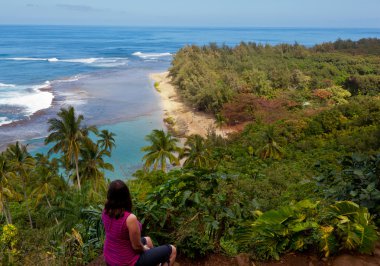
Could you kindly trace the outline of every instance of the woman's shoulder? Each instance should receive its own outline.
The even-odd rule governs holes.
[[[125,213],[129,216],[127,216],[127,221],[133,221],[137,220],[137,217],[132,213],[127,212]]]

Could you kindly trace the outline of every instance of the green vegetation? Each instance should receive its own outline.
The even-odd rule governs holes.
[[[99,135],[95,127],[82,127],[83,116],[76,116],[74,109],[70,107],[59,112],[57,118],[49,120],[51,134],[46,139],[47,143],[54,143],[50,151],[59,153],[57,158],[51,158],[47,155],[39,154],[33,156],[29,153],[26,146],[19,143],[12,144],[6,150],[0,154],[0,217],[0,257],[2,265],[19,265],[60,264],[64,262],[71,265],[84,264],[98,255],[102,247],[104,238],[100,222],[100,213],[104,199],[107,185],[103,169],[112,170],[113,166],[104,161],[105,156],[110,156],[110,152],[114,146],[113,134],[103,130]]]
[[[156,90],[156,91],[160,93],[161,91],[161,89],[159,87],[160,83],[158,82],[154,82],[154,87]]]
[[[181,151],[180,148],[175,144],[179,141],[177,139],[172,137],[170,133],[166,133],[162,130],[153,130],[152,133],[146,136],[146,140],[152,144],[150,146],[146,146],[142,148],[142,152],[143,151],[148,153],[142,158],[145,162],[144,167],[146,170],[153,166],[153,170],[161,169],[162,171],[166,171],[167,165],[167,160],[169,160],[170,164],[174,166],[179,164],[179,160],[173,153]]]
[[[292,251],[302,251],[315,247],[327,257],[330,255],[343,250],[357,250],[362,253],[370,254],[373,250],[377,239],[374,225],[370,223],[368,210],[350,202],[336,202],[335,204],[327,206],[320,206],[319,202],[312,202],[308,200],[304,200],[295,204],[281,207],[277,210],[273,210],[263,213],[258,212],[258,218],[248,227],[243,229],[237,234],[241,237],[237,240],[243,247],[255,250],[254,255],[259,259],[279,259],[281,254]]]
[[[282,101],[281,106],[288,108],[302,107],[306,102],[314,103],[320,101],[335,101],[339,102],[351,94],[356,95],[377,95],[380,91],[380,66],[379,51],[380,41],[376,39],[363,39],[357,42],[339,40],[334,43],[328,43],[309,48],[297,44],[291,45],[283,44],[274,46],[251,43],[243,43],[233,48],[226,46],[219,47],[214,44],[202,47],[194,46],[186,46],[176,53],[170,71],[170,75],[182,98],[198,110],[214,113],[249,112],[255,112],[257,98],[242,100],[247,94],[259,96],[274,104],[276,99]],[[234,119],[227,118],[227,123],[235,123]]]
[[[173,126],[175,125],[175,121],[173,117],[167,117],[163,119],[163,122],[169,126]]]
[[[253,258],[262,260],[275,259],[288,252],[314,252],[323,257],[346,251],[370,253],[379,237],[376,226],[380,226],[380,168],[380,102],[378,80],[380,44],[378,40],[368,39],[357,42],[343,41],[319,45],[308,49],[299,45],[262,46],[253,44],[242,44],[234,48],[211,45],[204,47],[184,47],[175,57],[171,71],[172,78],[186,101],[200,109],[215,113],[218,124],[239,125],[243,130],[224,139],[211,131],[206,138],[196,135],[187,137],[183,148],[179,148],[177,139],[162,130],[155,130],[147,136],[148,146],[141,148],[145,152],[144,165],[128,182],[134,201],[134,211],[143,224],[143,234],[150,235],[156,243],[175,243],[180,254],[192,258],[198,258],[213,253],[222,253],[233,256],[241,252],[249,252]],[[73,108],[60,110],[57,118],[49,120],[50,134],[46,140],[55,156],[40,154],[31,157],[24,145],[16,142],[0,154],[0,257],[2,264],[27,265],[45,264],[84,265],[100,254],[104,238],[100,217],[105,197],[107,182],[103,169],[113,169],[105,160],[115,147],[114,134],[106,130],[98,132],[95,127],[83,127],[83,116],[76,115]]]

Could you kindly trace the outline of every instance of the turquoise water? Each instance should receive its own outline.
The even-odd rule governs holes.
[[[113,164],[114,168],[113,172],[106,171],[106,176],[111,179],[129,179],[136,170],[142,167],[142,158],[144,154],[141,151],[141,147],[148,144],[146,143],[144,134],[153,130],[154,129],[163,129],[162,116],[162,112],[158,112],[132,120],[111,125],[106,125],[99,127],[99,130],[107,129],[116,134],[115,141],[117,146],[113,149],[111,158],[105,160]],[[40,153],[47,153],[50,147],[44,146],[43,143],[43,139],[34,139],[36,140],[26,141],[26,143],[33,154]]]
[[[115,168],[114,173],[109,173],[108,176],[118,178],[129,178],[133,172],[142,167],[142,160],[143,154],[141,151],[141,147],[147,144],[144,139],[145,137],[144,133],[152,131],[154,129],[163,129],[162,116],[161,112],[153,115],[141,117],[135,120],[120,123],[110,126],[101,127],[108,129],[117,134],[115,138],[117,145],[113,151],[111,161]]]
[[[141,165],[141,147],[145,145],[144,136],[157,127],[162,128],[162,112],[158,95],[148,77],[149,73],[166,71],[173,56],[182,46],[194,44],[203,45],[211,42],[233,46],[243,41],[275,44],[296,42],[308,46],[327,41],[333,41],[339,38],[356,40],[367,37],[380,37],[380,29],[254,28],[164,28],[121,27],[43,26],[8,26],[0,25],[0,150],[5,148],[7,144],[20,140],[30,143],[30,149],[34,152],[46,151],[41,145],[42,140],[47,134],[47,120],[55,116],[60,109],[69,105],[74,106],[77,112],[84,115],[86,124],[92,124],[109,129],[117,134],[117,147],[112,158],[116,171],[111,177],[125,176]]]

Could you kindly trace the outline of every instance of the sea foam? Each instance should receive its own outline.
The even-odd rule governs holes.
[[[101,57],[97,58],[82,58],[64,59],[60,59],[55,57],[49,58],[43,58],[21,57],[16,57],[14,58],[1,58],[0,60],[26,61],[45,61],[51,63],[57,63],[61,62],[68,63],[72,63],[87,64],[96,67],[116,67],[126,65],[128,61],[128,58],[118,57],[105,58]]]
[[[56,58],[50,58],[46,60],[49,62],[57,62],[60,60]]]
[[[51,92],[42,90],[42,89],[46,89],[50,86],[50,82],[46,81],[44,84],[31,86],[25,85],[20,85],[16,86],[11,89],[6,91],[2,91],[2,96],[0,99],[0,105],[13,106],[17,106],[23,108],[25,111],[25,115],[29,116],[40,110],[46,109],[50,107],[52,103],[54,96]],[[2,122],[7,121],[3,117]]]
[[[100,59],[102,58],[81,58],[79,59],[65,59],[59,60],[57,61],[72,63],[76,63],[91,64],[95,62]]]
[[[157,59],[163,57],[167,57],[172,56],[172,54],[167,52],[165,53],[148,53],[136,52],[131,55],[139,57],[143,59],[148,59],[152,60],[153,59]]]
[[[6,117],[0,117],[0,126],[12,123],[12,122],[16,122],[9,119]]]
[[[13,88],[17,86],[13,84],[10,84],[0,83],[0,87],[8,87],[9,89],[9,87]]]
[[[7,60],[22,61],[46,61],[49,59],[43,58],[37,58],[21,57],[17,57],[13,58],[2,58],[2,60]]]

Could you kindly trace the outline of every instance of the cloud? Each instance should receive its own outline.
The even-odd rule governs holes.
[[[83,12],[95,12],[104,11],[104,10],[91,7],[91,6],[84,5],[80,5],[62,4],[58,4],[56,5],[59,9],[60,8],[72,11]]]

